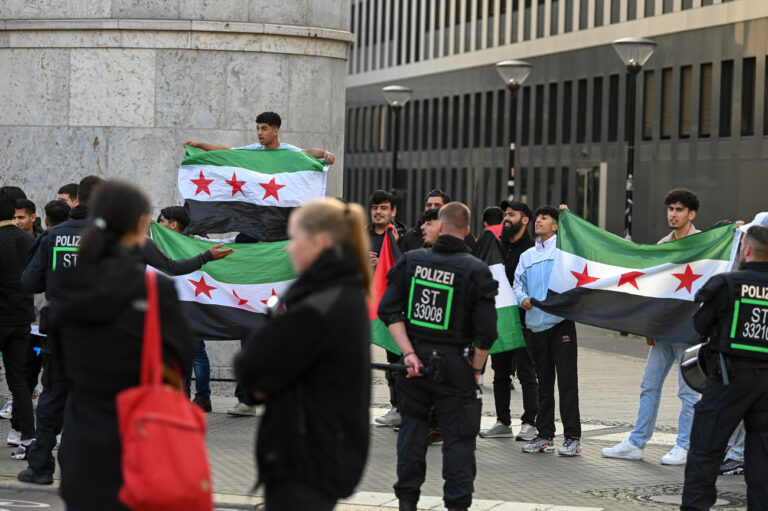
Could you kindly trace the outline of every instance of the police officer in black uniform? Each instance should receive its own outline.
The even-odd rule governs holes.
[[[768,510],[768,383],[768,227],[751,226],[745,235],[740,252],[742,265],[739,271],[714,275],[694,297],[702,306],[694,315],[694,326],[699,333],[710,338],[706,365],[709,375],[702,398],[696,406],[685,473],[685,481],[681,510],[709,510],[716,501],[716,482],[719,466],[723,459],[729,436],[743,418],[746,426],[745,477],[747,485],[748,510]],[[723,377],[723,365],[727,374]]]
[[[495,301],[498,286],[485,263],[472,256],[463,240],[469,231],[470,211],[464,204],[453,202],[442,207],[438,215],[440,235],[431,249],[417,249],[404,254],[388,274],[389,283],[378,309],[379,317],[388,327],[403,354],[403,362],[408,368],[407,376],[400,380],[402,423],[398,439],[397,481],[393,487],[400,502],[400,510],[415,511],[425,477],[429,407],[434,403],[444,442],[443,449],[444,503],[449,510],[465,510],[471,505],[475,472],[474,443],[479,430],[481,405],[477,380],[490,348],[497,337]],[[463,354],[474,342],[474,350],[468,360]]]

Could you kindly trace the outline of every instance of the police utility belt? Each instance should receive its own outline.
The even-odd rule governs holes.
[[[418,339],[411,339],[414,348],[417,352],[430,351],[436,351],[445,354],[452,354],[467,355],[470,350],[470,343],[464,344],[440,343],[426,341],[422,341]]]

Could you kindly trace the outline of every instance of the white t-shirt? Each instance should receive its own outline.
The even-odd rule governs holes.
[[[243,147],[233,148],[232,149],[257,150],[265,150],[265,146],[259,143],[251,144]],[[285,143],[280,143],[278,149],[282,149],[294,151],[301,151],[302,149],[293,145]]]

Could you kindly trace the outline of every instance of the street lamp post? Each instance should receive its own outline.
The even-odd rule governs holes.
[[[529,75],[533,66],[527,62],[519,60],[508,60],[496,63],[496,69],[510,91],[510,116],[515,109],[517,93],[523,83]],[[510,177],[513,183],[512,192],[513,199],[518,199],[515,195],[515,184],[516,180],[515,171],[515,141],[511,138],[509,149],[509,165]],[[511,122],[516,123],[516,119],[513,118]]]
[[[382,93],[393,112],[393,134],[392,175],[390,183],[392,193],[397,196],[400,186],[397,169],[397,163],[400,125],[399,120],[400,113],[412,94],[412,89],[403,86],[393,85],[382,88]]]
[[[648,39],[631,37],[619,39],[613,42],[614,48],[627,68],[628,91],[627,132],[628,149],[627,155],[626,203],[625,208],[625,238],[631,241],[632,237],[633,189],[634,167],[635,135],[636,89],[637,76],[658,45],[653,41]]]

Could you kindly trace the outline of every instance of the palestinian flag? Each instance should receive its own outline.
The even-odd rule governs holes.
[[[388,284],[387,275],[390,270],[395,264],[396,258],[400,257],[401,253],[395,242],[393,233],[394,227],[390,224],[387,230],[387,234],[384,238],[377,265],[374,274],[374,279],[373,284],[374,290],[373,299],[368,301],[368,308],[371,332],[371,342],[383,348],[392,353],[399,355],[402,353],[392,337],[386,325],[379,319],[377,309]]]
[[[568,211],[560,211],[557,241],[557,250],[550,279],[548,296],[545,301],[531,300],[534,305],[548,312],[574,321],[662,340],[694,344],[699,342],[691,321],[691,314],[699,307],[693,298],[698,290],[714,275],[729,270],[737,254],[737,241],[734,236],[735,223],[659,245],[642,245],[621,238],[598,228]]]
[[[300,206],[311,200],[325,197],[328,166],[304,152],[288,150],[246,150],[206,151],[188,146],[187,151],[179,170],[178,186],[182,204],[189,206],[190,222],[187,232],[193,234],[240,232],[259,241],[274,241],[286,239],[287,220],[293,208]]]
[[[290,261],[285,252],[286,241],[281,242],[225,244],[226,248],[233,248],[235,252],[222,259],[206,263],[201,269],[190,274],[172,277],[175,282],[179,299],[185,307],[192,331],[196,338],[215,340],[242,339],[265,322],[267,309],[266,302],[273,294],[282,295],[292,283],[295,277]],[[152,238],[162,251],[171,258],[178,259],[192,257],[210,248],[215,242],[201,240],[177,233],[154,222],[151,228]]]
[[[496,297],[497,323],[498,337],[490,350],[490,354],[504,352],[525,346],[518,304],[515,296],[506,274],[500,245],[497,239],[496,229],[485,229],[478,239],[478,244],[475,251],[476,256],[487,263],[494,279],[499,283],[498,293]]]

